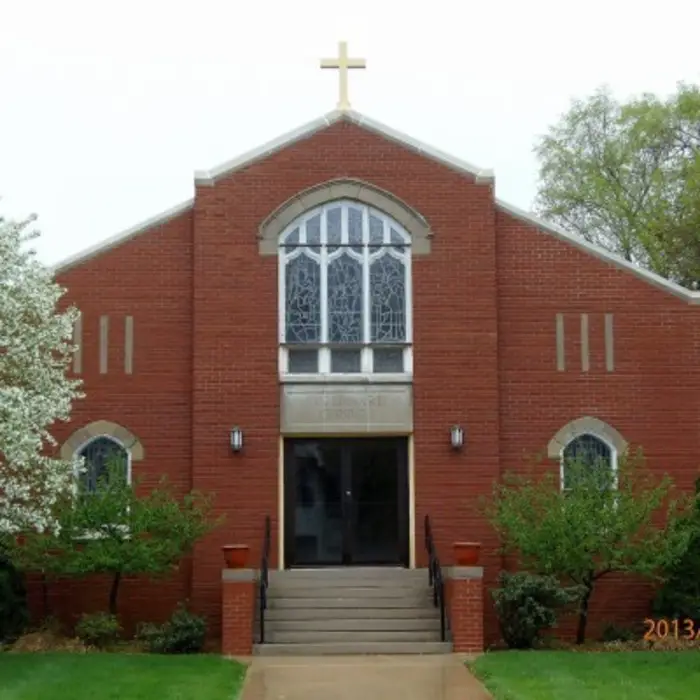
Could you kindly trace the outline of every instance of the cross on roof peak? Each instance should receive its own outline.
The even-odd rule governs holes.
[[[337,107],[340,110],[350,110],[350,105],[348,94],[348,69],[362,69],[366,68],[366,63],[365,59],[353,58],[348,58],[347,47],[347,42],[340,40],[339,45],[338,58],[333,58],[321,59],[320,65],[322,69],[339,69],[339,101]]]

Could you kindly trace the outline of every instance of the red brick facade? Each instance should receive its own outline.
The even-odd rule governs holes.
[[[692,302],[553,234],[495,202],[493,184],[348,120],[341,120],[239,169],[212,185],[198,184],[193,203],[167,220],[59,272],[58,278],[83,316],[83,376],[87,398],[76,405],[71,423],[56,430],[60,442],[91,421],[110,420],[138,435],[146,453],[134,472],[149,485],[165,473],[181,492],[191,488],[213,491],[226,524],[197,546],[192,559],[167,583],[126,582],[121,607],[128,622],[163,617],[183,598],[209,617],[215,634],[221,633],[221,544],[249,543],[254,564],[259,556],[265,514],[272,516],[272,566],[277,565],[280,396],[278,373],[277,257],[259,255],[257,234],[261,221],[283,202],[306,188],[340,177],[353,177],[388,191],[413,207],[429,222],[433,234],[430,254],[413,259],[414,369],[415,558],[418,566],[427,564],[422,544],[422,516],[431,515],[437,548],[446,560],[454,540],[482,541],[487,642],[498,635],[487,595],[502,565],[493,534],[479,514],[478,503],[501,472],[523,465],[523,457],[542,452],[560,428],[581,416],[594,416],[615,428],[632,445],[642,445],[653,467],[671,473],[681,487],[690,487],[697,474],[700,323]],[[601,585],[593,603],[593,620],[634,619],[643,615],[648,597],[632,595],[620,580]],[[106,599],[107,587],[84,582],[54,588],[60,610],[93,609]],[[98,348],[99,318],[110,316],[108,371],[100,374]],[[133,374],[124,373],[124,316],[134,316]],[[614,314],[614,370],[606,369],[604,314]],[[565,370],[557,370],[555,316],[564,316]],[[590,368],[582,372],[580,314],[588,314]],[[233,424],[245,429],[245,451],[232,456],[227,437]],[[465,427],[465,447],[459,453],[449,448],[449,427],[455,422]]]

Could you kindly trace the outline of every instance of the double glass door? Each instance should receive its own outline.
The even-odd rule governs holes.
[[[285,561],[287,566],[395,565],[408,565],[408,480],[406,438],[305,439],[285,440]]]

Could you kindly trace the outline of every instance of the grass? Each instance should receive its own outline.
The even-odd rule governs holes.
[[[0,700],[128,700],[233,700],[238,697],[245,673],[245,666],[214,655],[181,656],[135,655],[108,653],[71,654],[67,653],[0,653]]]
[[[693,700],[700,697],[700,653],[694,650],[670,652],[621,652],[593,653],[562,651],[510,652],[496,652],[483,655],[469,665],[471,669],[497,700],[658,700]]]

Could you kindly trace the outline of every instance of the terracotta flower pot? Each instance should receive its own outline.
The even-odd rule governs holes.
[[[237,569],[245,568],[247,566],[249,558],[249,545],[224,545],[222,548],[224,555],[226,568]]]
[[[475,542],[455,542],[453,546],[454,551],[455,565],[458,566],[474,566],[478,563],[480,555],[481,543]]]

